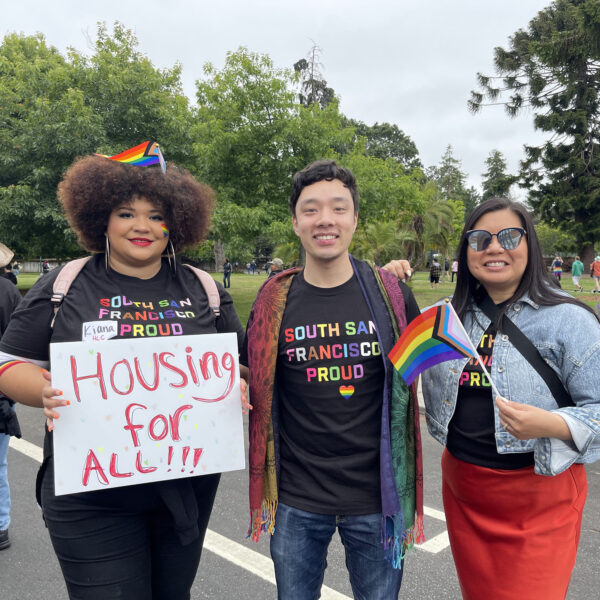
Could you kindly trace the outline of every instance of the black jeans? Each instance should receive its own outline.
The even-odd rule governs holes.
[[[152,483],[62,496],[54,496],[53,464],[49,464],[44,475],[41,490],[42,508],[53,546],[61,567],[71,600],[189,600],[191,587],[194,581],[199,563],[205,534],[221,474],[194,477],[193,486],[198,501],[200,537],[187,545],[182,545],[176,533],[171,515],[167,510]]]

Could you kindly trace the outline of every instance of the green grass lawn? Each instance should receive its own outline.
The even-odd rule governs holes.
[[[41,274],[37,273],[23,273],[21,272],[18,277],[18,288],[21,292],[23,294],[30,289],[37,280]]]
[[[250,275],[243,273],[231,273],[231,286],[229,290],[234,300],[235,306],[241,321],[244,326],[249,316],[250,311],[260,285],[265,281],[266,275],[262,272],[256,275]],[[410,285],[418,303],[421,308],[428,306],[443,298],[452,294],[454,289],[454,283],[442,281],[437,289],[431,289],[428,280],[428,272],[416,272],[411,280]],[[596,302],[600,303],[600,294],[598,298],[591,292],[594,288],[593,280],[588,276],[583,276],[580,280],[585,292],[572,294],[592,307],[596,309]],[[21,273],[18,278],[18,288],[23,293],[31,287],[40,276],[36,273]],[[574,293],[571,278],[567,273],[562,280],[564,289],[570,293]],[[222,274],[213,272],[213,277],[222,284]]]
[[[246,324],[252,304],[256,296],[258,289],[265,279],[265,275],[261,273],[260,275],[232,274],[230,292],[234,300],[235,305],[242,324]],[[409,284],[420,307],[424,308],[452,294],[456,284],[444,281],[440,283],[438,288],[431,289],[428,279],[428,272],[415,272]],[[600,295],[596,298],[592,291],[595,286],[590,276],[584,276],[579,280],[585,291],[581,293],[574,293],[571,278],[568,274],[562,278],[563,288],[567,291],[593,308],[596,308],[596,302],[600,303]],[[222,274],[212,274],[215,279],[222,282]]]

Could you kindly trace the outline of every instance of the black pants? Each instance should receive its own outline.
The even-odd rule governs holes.
[[[43,512],[55,552],[59,561],[71,600],[189,600],[200,559],[205,534],[221,474],[194,477],[193,486],[198,501],[200,537],[187,545],[182,545],[175,531],[172,517],[164,505],[152,483],[112,489],[60,496],[54,496],[53,464],[49,464],[44,475],[41,490]]]

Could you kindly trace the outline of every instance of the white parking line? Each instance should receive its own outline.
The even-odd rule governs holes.
[[[444,512],[425,506],[424,507],[424,514],[432,517],[438,520],[444,521],[445,523],[446,519]]]
[[[206,533],[205,544],[206,549],[236,565],[275,585],[275,576],[271,559],[209,529]],[[25,440],[11,437],[9,446],[41,464],[43,457],[43,449]],[[449,546],[447,531],[440,534],[420,545],[416,545],[415,548],[432,553],[437,553]],[[322,600],[352,600],[346,596],[324,585],[321,592]],[[444,512],[424,506],[424,513],[429,516],[445,522]]]
[[[273,564],[271,559],[209,529],[206,533],[204,547],[215,554],[272,584],[276,584]],[[43,460],[43,449],[25,440],[11,437],[9,444],[11,448],[18,451],[39,463]],[[351,600],[351,598],[323,585],[320,597],[324,600]]]
[[[43,459],[43,449],[23,439],[19,439],[11,436],[9,443],[10,447],[35,460],[39,463],[41,463]]]
[[[263,579],[275,585],[276,584],[273,564],[271,559],[223,536],[211,530],[207,530],[205,540],[204,547],[210,551]],[[321,597],[325,600],[351,600],[350,598],[324,585],[321,590]]]
[[[419,545],[415,545],[415,548],[426,551],[432,553],[437,553],[443,550],[449,546],[449,540],[447,531],[445,531],[430,539],[426,540],[423,544]]]

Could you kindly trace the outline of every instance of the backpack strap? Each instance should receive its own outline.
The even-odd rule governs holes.
[[[216,283],[212,276],[208,273],[200,269],[189,264],[184,264],[184,266],[191,270],[197,277],[200,281],[208,298],[209,306],[213,312],[216,319],[220,316],[220,297]]]
[[[51,329],[54,325],[56,316],[65,297],[73,281],[79,274],[87,262],[90,260],[91,256],[81,258],[70,261],[63,266],[58,275],[53,285],[53,293],[50,300],[53,306],[54,315],[51,322]],[[207,295],[210,308],[217,319],[220,315],[220,297],[215,280],[208,273],[189,264],[185,264],[196,276],[200,281]]]
[[[53,328],[56,317],[62,303],[73,281],[78,275],[88,261],[90,260],[91,256],[88,256],[70,261],[63,266],[53,284],[53,293],[50,300],[52,304],[54,315],[51,322],[51,328]]]

